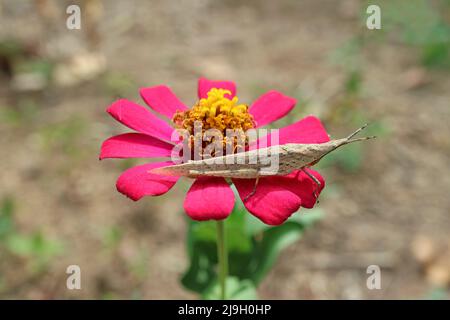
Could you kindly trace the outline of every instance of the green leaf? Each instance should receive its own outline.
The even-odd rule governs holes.
[[[300,224],[306,229],[310,227],[323,218],[324,216],[323,210],[318,208],[314,208],[293,215],[288,221],[292,222],[296,222]]]
[[[216,277],[214,266],[216,264],[217,260],[216,246],[214,241],[199,240],[198,230],[196,230],[196,225],[200,223],[189,220],[188,223],[187,242],[187,248],[189,259],[189,264],[188,268],[183,275],[181,279],[182,285],[189,290],[199,293],[201,293],[208,287],[209,287]]]
[[[273,266],[282,250],[299,239],[303,230],[303,226],[294,222],[287,222],[280,226],[272,228],[264,232],[263,240],[258,244],[254,251],[254,261],[255,267],[249,276],[255,284],[259,284]]]
[[[257,285],[258,285],[274,265],[282,250],[294,243],[300,238],[306,228],[310,227],[314,223],[322,217],[320,210],[310,215],[296,215],[280,226],[270,228],[264,231],[262,240],[256,243],[253,255],[252,263],[253,267],[250,271],[249,278]]]
[[[265,224],[257,218],[251,214],[247,213],[245,217],[246,233],[252,236],[257,235],[266,230],[272,227],[266,224]]]
[[[211,261],[207,255],[203,252],[197,252],[191,259],[189,268],[182,277],[181,282],[185,288],[198,293],[202,293],[210,284],[215,278],[215,273]]]
[[[241,253],[245,253],[250,251],[252,247],[252,242],[246,230],[246,217],[250,214],[242,207],[236,205],[233,211],[226,221],[225,226],[226,230],[227,244],[228,250],[231,252]]]
[[[226,299],[233,300],[253,300],[257,299],[256,289],[253,283],[249,280],[240,280],[235,277],[228,277],[226,281]],[[203,299],[208,300],[217,300],[221,299],[221,288],[218,282],[215,282],[202,296]]]

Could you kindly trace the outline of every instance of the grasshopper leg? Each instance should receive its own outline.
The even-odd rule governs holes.
[[[256,189],[259,181],[259,176],[257,176],[255,180],[255,182],[252,192],[247,195],[244,199],[244,203],[245,202],[252,196],[256,193]]]
[[[310,178],[316,183],[316,187],[313,192],[313,194],[317,201],[319,194],[318,196],[318,191],[321,185],[321,183],[315,176],[310,173],[304,168],[300,169]]]

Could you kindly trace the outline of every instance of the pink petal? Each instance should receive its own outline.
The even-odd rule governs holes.
[[[225,89],[230,91],[232,95],[225,95],[225,97],[232,99],[236,94],[236,86],[234,82],[228,81],[217,81],[209,80],[205,78],[200,78],[198,81],[198,95],[199,99],[203,98],[207,98],[207,94],[212,88]]]
[[[316,191],[317,184],[302,171],[300,170],[285,176],[277,176],[260,178],[255,194],[251,196],[244,202],[245,198],[253,191],[255,183],[255,179],[232,179],[242,200],[248,211],[267,224],[272,225],[278,225],[282,223],[302,206],[306,208],[312,208],[316,202],[315,190],[318,196],[325,186],[325,181],[319,173],[310,169],[305,169],[320,181],[321,185]]]
[[[144,101],[154,110],[164,115],[171,120],[176,111],[183,111],[188,109],[176,96],[169,87],[162,85],[158,86],[145,88],[140,89],[140,94]]]
[[[173,128],[169,126],[166,122],[158,118],[148,110],[143,107],[125,99],[120,99],[107,108],[107,112],[118,121],[130,128],[142,133],[164,140],[171,141],[171,136],[174,130]]]
[[[278,129],[279,139],[279,145],[290,143],[308,144],[328,142],[330,139],[324,127],[321,122],[317,117],[313,116],[308,116],[295,123],[285,127]],[[262,143],[263,146],[268,146],[272,145],[271,140],[271,134],[263,137],[258,140],[258,144]]]
[[[158,157],[170,157],[173,145],[147,135],[139,133],[127,133],[111,137],[104,141],[101,147],[100,160],[107,158],[135,158]]]
[[[232,212],[234,204],[234,194],[227,182],[223,178],[217,177],[201,177],[196,179],[190,188],[186,196],[184,203],[184,208],[187,214],[194,220],[200,221],[213,219],[218,220],[225,219]]]
[[[316,203],[317,199],[316,198],[321,192],[325,186],[325,181],[321,175],[316,171],[308,168],[304,170],[306,170],[312,175],[317,178],[320,183],[320,187],[306,174],[302,170],[295,171],[290,174],[286,176],[280,177],[280,185],[282,185],[287,189],[297,194],[301,199],[301,206],[305,208],[313,208]],[[316,192],[316,196],[313,193]]]
[[[129,169],[122,173],[118,179],[116,184],[117,190],[135,201],[136,201],[147,195],[154,196],[163,194],[170,190],[175,184],[179,177],[172,177],[149,173],[149,171],[155,168],[173,164],[170,162],[161,162],[159,163],[153,163],[137,166]]]
[[[295,99],[284,95],[276,91],[269,91],[263,95],[258,98],[252,105],[249,110],[249,111],[253,116],[256,123],[256,127],[260,127],[282,118],[292,110],[296,103]]]
[[[242,200],[248,211],[265,223],[271,225],[280,225],[295,212],[300,208],[301,200],[297,194],[279,184],[279,180],[278,177],[270,177],[266,178],[260,178],[255,194],[254,194],[244,201],[245,197],[251,193],[255,184],[255,179],[232,179]]]

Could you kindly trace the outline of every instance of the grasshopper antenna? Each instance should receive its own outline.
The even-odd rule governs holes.
[[[347,137],[345,138],[349,143],[358,141],[362,141],[376,138],[376,136],[371,136],[359,138],[353,139],[351,139],[363,130],[369,125],[367,123],[365,124]]]
[[[346,139],[349,140],[352,138],[367,127],[368,125],[368,123],[365,124],[361,127],[359,128],[347,137]]]

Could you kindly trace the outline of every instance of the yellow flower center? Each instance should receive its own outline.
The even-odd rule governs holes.
[[[231,91],[223,89],[213,88],[207,94],[207,98],[202,98],[189,110],[181,112],[177,112],[172,119],[177,129],[184,129],[188,131],[192,140],[194,136],[194,123],[199,121],[202,125],[202,138],[205,131],[211,129],[216,129],[222,132],[224,148],[226,144],[226,129],[240,130],[243,135],[248,130],[254,128],[254,121],[252,116],[248,111],[248,106],[244,104],[238,104],[238,97],[229,98],[225,95],[231,95]],[[238,146],[236,143],[237,139],[233,139],[234,149]],[[245,145],[249,142],[245,137]]]
[[[241,129],[245,131],[254,127],[253,117],[248,113],[248,106],[244,104],[238,104],[238,98],[234,96],[231,100],[224,95],[232,95],[229,90],[213,88],[207,93],[207,98],[202,98],[189,110],[182,112],[177,112],[173,118],[173,121],[178,129],[186,129],[192,133],[193,133],[194,121],[202,121],[203,129],[206,130],[214,128],[219,130],[225,134],[225,129]]]

